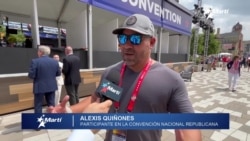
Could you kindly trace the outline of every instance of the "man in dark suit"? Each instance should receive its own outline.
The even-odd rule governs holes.
[[[67,46],[65,49],[65,53],[66,57],[63,60],[63,67],[62,71],[65,77],[64,82],[65,87],[68,95],[69,95],[70,99],[69,98],[70,105],[75,105],[73,104],[79,103],[78,90],[79,84],[81,83],[80,70],[80,59],[78,56],[74,55],[73,54],[73,50],[71,46]]]
[[[46,46],[40,46],[39,45],[37,55],[38,53],[38,58],[32,60],[29,70],[28,74],[29,78],[33,79],[33,85],[34,101],[34,105],[35,113],[42,113],[43,96],[44,98],[44,95],[47,103],[47,106],[54,106],[55,104],[55,92],[57,88],[56,76],[60,76],[61,73],[58,62],[48,56],[50,53],[50,48]]]

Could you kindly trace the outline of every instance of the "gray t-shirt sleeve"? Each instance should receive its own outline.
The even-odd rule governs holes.
[[[194,112],[190,99],[189,99],[187,90],[184,82],[179,75],[176,78],[173,88],[171,96],[167,108],[168,106],[168,111],[172,113],[192,113]]]

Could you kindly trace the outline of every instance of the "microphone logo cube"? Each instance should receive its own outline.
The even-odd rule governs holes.
[[[117,102],[120,100],[121,94],[123,89],[120,87],[105,79],[103,79],[97,90],[101,95],[102,96],[104,96],[114,101],[118,101]]]

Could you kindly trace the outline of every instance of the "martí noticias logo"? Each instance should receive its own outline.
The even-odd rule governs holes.
[[[100,86],[102,86],[101,92],[106,93],[108,89],[109,83],[104,83]]]
[[[43,127],[45,128],[47,123],[61,123],[62,122],[62,118],[57,118],[45,117],[44,113],[43,115],[38,118],[37,117],[37,122],[39,122],[38,128]]]
[[[117,95],[120,95],[121,91],[118,90],[111,86],[112,85],[108,82],[106,82],[102,84],[101,87],[102,87],[100,91],[105,94],[106,93],[109,91]]]

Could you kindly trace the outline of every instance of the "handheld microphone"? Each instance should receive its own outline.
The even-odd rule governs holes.
[[[109,99],[113,101],[119,102],[123,90],[122,88],[118,86],[120,77],[120,73],[118,71],[112,70],[111,70],[107,76],[105,80],[105,78],[103,79],[102,80],[99,85],[96,92],[98,93],[101,99],[101,103],[102,102],[106,100]]]

